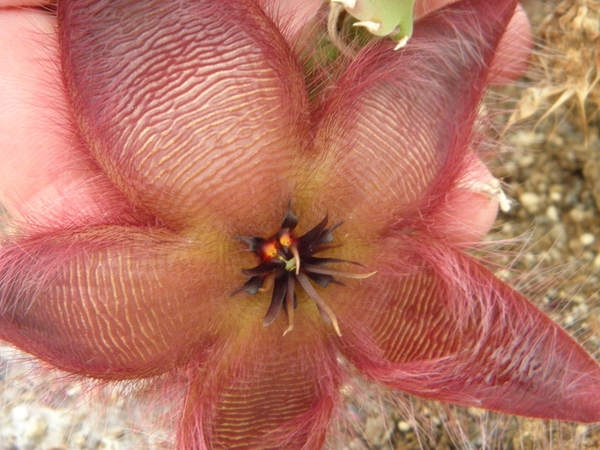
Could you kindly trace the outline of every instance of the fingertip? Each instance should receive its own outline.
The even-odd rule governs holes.
[[[322,0],[304,0],[300,2],[296,0],[271,0],[267,3],[268,7],[266,9],[267,13],[279,24],[280,29],[288,42],[301,31],[318,12],[323,2]]]
[[[528,67],[529,59],[533,46],[533,33],[532,28],[526,13],[522,6],[519,4],[512,19],[509,24],[506,32],[499,45],[497,53],[491,69],[492,76],[491,80],[493,84],[507,84],[517,79],[523,75]]]
[[[6,9],[0,13],[0,53],[3,57],[0,61],[0,161],[0,203],[12,218],[19,220],[41,218],[49,223],[51,215],[57,217],[67,210],[97,210],[91,192],[107,192],[96,188],[90,180],[97,178],[97,174],[85,156],[78,153],[76,146],[78,141],[71,123],[68,102],[59,86],[60,76],[56,61],[57,43],[55,18],[45,13],[35,10]]]
[[[525,11],[522,6],[518,3],[515,13],[508,26],[506,32],[499,45],[497,54],[491,68],[491,82],[494,84],[506,84],[512,82],[522,76],[525,72],[528,66],[528,60],[533,47],[533,32],[529,20]],[[433,11],[456,1],[457,0],[422,0],[416,2],[415,9],[415,17],[419,18]]]
[[[492,227],[497,216],[499,204],[498,199],[483,192],[479,192],[468,189],[458,189],[450,198],[449,202],[452,212],[453,223],[448,224],[450,231],[448,238],[455,243],[475,243],[481,241],[483,237],[487,234]]]
[[[451,242],[459,244],[474,243],[480,241],[491,229],[497,216],[499,208],[499,194],[501,194],[498,181],[478,158],[473,157],[467,176],[463,177],[458,187],[447,195],[446,222],[447,237]]]

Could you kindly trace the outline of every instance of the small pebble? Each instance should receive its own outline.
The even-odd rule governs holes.
[[[564,186],[555,184],[549,187],[549,197],[551,201],[555,203],[559,203],[562,202],[563,198]]]
[[[38,419],[30,422],[24,434],[25,437],[35,442],[39,442],[44,435],[45,435],[47,426],[43,421]]]
[[[11,414],[14,421],[18,423],[26,420],[30,417],[30,413],[28,407],[24,405],[19,405],[12,409],[12,414]]]
[[[548,219],[555,223],[560,221],[560,215],[557,207],[553,205],[552,205],[548,207],[546,211],[546,215]]]
[[[501,280],[506,281],[510,279],[511,277],[511,271],[507,269],[501,269],[495,273],[496,277],[500,279]]]
[[[595,238],[594,234],[590,233],[584,233],[580,235],[580,241],[583,246],[588,246],[594,243],[595,242]]]
[[[397,425],[399,431],[403,433],[405,433],[409,432],[412,429],[411,424],[405,421],[399,421]]]
[[[569,215],[574,222],[579,223],[583,222],[584,219],[585,221],[585,215],[586,217],[585,211],[582,205],[578,205],[572,209],[569,213]]]
[[[537,194],[530,192],[525,192],[519,196],[519,200],[522,205],[528,212],[533,214],[539,211],[540,207],[540,198]]]
[[[365,426],[364,433],[364,437],[370,446],[380,446],[389,440],[390,435],[393,431],[393,421],[390,425],[386,419],[381,416],[376,417],[368,417]]]
[[[519,166],[523,168],[532,166],[535,163],[535,159],[533,155],[526,155],[521,158],[518,161]]]
[[[488,412],[483,409],[475,407],[469,407],[468,410],[469,414],[474,417],[481,417],[483,416]]]
[[[574,317],[571,315],[567,315],[569,316],[566,316],[563,322],[563,325],[567,327],[573,324],[575,321]]]

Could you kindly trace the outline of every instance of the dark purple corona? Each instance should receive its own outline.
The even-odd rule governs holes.
[[[273,289],[271,301],[263,322],[263,326],[269,326],[276,318],[282,308],[287,312],[288,326],[283,335],[294,329],[294,310],[297,306],[297,297],[294,289],[297,282],[315,304],[325,322],[333,327],[337,335],[341,336],[338,322],[334,313],[316,291],[310,280],[325,288],[331,283],[344,285],[334,277],[362,279],[372,276],[375,272],[363,274],[347,272],[331,268],[331,264],[350,264],[363,266],[359,263],[341,259],[318,257],[313,255],[333,247],[333,231],[344,223],[339,222],[328,228],[328,216],[301,237],[295,237],[293,232],[299,221],[288,205],[288,210],[282,222],[281,228],[275,235],[268,239],[256,236],[237,238],[248,244],[250,250],[259,256],[261,263],[252,269],[242,269],[243,274],[249,278],[235,293],[243,291],[253,295],[260,291]]]

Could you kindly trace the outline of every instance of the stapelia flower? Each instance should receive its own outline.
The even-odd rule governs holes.
[[[64,371],[105,380],[132,380],[171,374],[188,379],[178,438],[179,449],[224,448],[321,448],[344,374],[339,355],[372,380],[419,396],[527,416],[587,422],[600,421],[600,369],[594,360],[556,324],[460,249],[456,207],[469,201],[477,207],[490,199],[464,187],[473,166],[477,112],[495,50],[517,3],[513,0],[462,0],[417,22],[409,45],[395,52],[391,39],[375,40],[333,70],[312,67],[309,84],[295,53],[262,6],[250,0],[137,0],[59,0],[58,9],[61,61],[81,158],[91,176],[85,188],[96,203],[77,210],[77,200],[44,223],[27,216],[3,242],[0,255],[0,337]]]

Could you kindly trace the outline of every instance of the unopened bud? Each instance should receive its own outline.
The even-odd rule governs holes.
[[[363,27],[375,36],[389,36],[398,43],[396,49],[403,47],[411,36],[413,31],[413,12],[415,0],[331,0],[332,2],[341,4],[348,13],[359,21],[353,25]]]

